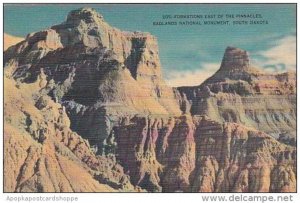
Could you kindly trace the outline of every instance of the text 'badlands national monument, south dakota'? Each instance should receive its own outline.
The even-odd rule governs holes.
[[[296,4],[246,4],[242,5],[204,4],[145,4],[141,5],[125,4],[66,5],[52,4],[37,5],[7,4],[4,8],[4,179],[4,192],[296,192],[296,9]]]

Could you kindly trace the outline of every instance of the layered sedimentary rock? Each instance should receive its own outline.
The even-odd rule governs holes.
[[[4,128],[5,148],[4,158],[5,191],[30,192],[105,191],[180,192],[294,192],[296,188],[296,107],[295,96],[296,90],[295,73],[268,74],[252,66],[247,52],[237,48],[227,47],[220,69],[210,78],[199,86],[174,89],[166,85],[162,77],[156,38],[148,33],[121,31],[108,25],[102,16],[92,9],[84,8],[69,12],[65,22],[40,32],[29,34],[25,40],[11,47],[4,54],[5,70],[5,124]]]
[[[162,78],[156,38],[148,33],[132,32],[123,32],[108,25],[104,20],[102,16],[92,9],[81,9],[70,12],[65,22],[54,26],[47,30],[31,34],[22,42],[12,47],[5,52],[4,57],[6,64],[17,64],[17,70],[11,75],[15,78],[21,78],[25,77],[26,81],[34,80],[39,73],[43,70],[49,80],[53,79],[54,83],[64,83],[63,86],[58,86],[53,89],[53,96],[59,100],[73,100],[78,103],[84,105],[92,105],[98,102],[112,111],[119,113],[132,111],[137,114],[142,112],[160,114],[180,114],[172,89],[166,86]],[[112,104],[114,108],[109,108]],[[26,75],[31,74],[27,78]]]
[[[116,154],[121,163],[128,172],[132,178],[133,184],[141,186],[149,191],[178,192],[178,191],[189,192],[272,192],[295,191],[296,185],[296,151],[294,147],[283,144],[277,141],[272,137],[263,132],[235,123],[222,123],[214,121],[205,116],[191,118],[193,117],[186,115],[176,118],[171,118],[166,120],[154,118],[134,118],[125,125],[118,127],[115,131],[116,140],[118,147]],[[273,175],[280,170],[282,175],[278,178]]]
[[[295,145],[296,137],[295,131],[296,127],[296,73],[290,72],[279,74],[274,74],[266,73],[259,69],[252,66],[247,52],[237,48],[228,47],[225,52],[220,69],[211,77],[198,87],[183,87],[178,89],[187,96],[188,100],[192,102],[191,113],[194,115],[206,115],[215,120],[222,122],[224,121],[238,123],[258,129],[271,135],[277,139],[283,140],[288,144]]]
[[[225,123],[221,124],[204,117],[200,123],[196,131],[196,154],[197,158],[195,171],[190,176],[192,181],[191,190],[195,192],[283,192],[287,187],[291,191],[295,190],[296,185],[295,166],[296,153],[295,148],[282,144],[275,140],[270,136],[262,132],[238,124],[230,123]],[[279,167],[287,176],[276,179],[273,175]],[[277,187],[278,183],[281,186]]]

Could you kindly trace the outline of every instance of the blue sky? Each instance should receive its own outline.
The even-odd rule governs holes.
[[[160,53],[160,57],[165,78],[172,86],[177,86],[182,83],[189,85],[200,83],[202,81],[216,70],[221,62],[224,51],[227,46],[235,46],[249,51],[254,61],[254,64],[261,66],[270,71],[281,71],[295,68],[296,59],[295,52],[296,46],[295,42],[296,36],[296,8],[295,4],[211,4],[109,4],[91,4],[87,5],[81,4],[53,4],[47,5],[43,4],[35,5],[31,4],[21,5],[14,5],[6,4],[4,7],[4,32],[16,36],[24,37],[29,33],[45,29],[53,25],[63,22],[67,14],[70,10],[86,6],[94,8],[103,15],[105,20],[110,24],[122,30],[150,32],[158,38]],[[162,15],[175,15],[177,14],[197,14],[201,15],[218,14],[261,14],[264,20],[268,21],[268,25],[210,26],[154,26],[152,21],[162,21]]]

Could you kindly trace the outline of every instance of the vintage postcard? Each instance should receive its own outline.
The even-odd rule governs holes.
[[[296,4],[90,4],[7,4],[3,4],[4,18],[3,48],[4,120],[3,141],[4,145],[3,188],[4,193],[70,192],[79,193],[127,192],[202,193],[297,193],[296,98]]]

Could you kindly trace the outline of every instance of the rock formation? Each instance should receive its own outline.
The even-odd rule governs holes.
[[[40,86],[42,78],[31,84],[23,84],[17,83],[13,80],[5,78],[5,96],[4,105],[5,111],[4,116],[5,120],[4,139],[4,172],[5,176],[4,181],[5,186],[3,191],[10,192],[101,192],[133,191],[137,190],[130,184],[129,177],[123,171],[122,167],[118,164],[113,156],[96,156],[93,151],[88,142],[70,129],[70,121],[64,109],[64,107],[50,99],[50,97],[44,94]]]
[[[4,112],[4,187],[7,192],[111,192],[125,191],[158,192],[294,192],[296,188],[296,78],[294,73],[268,74],[252,66],[248,53],[238,48],[228,47],[225,52],[221,67],[213,76],[197,87],[181,87],[177,89],[168,87],[163,80],[156,38],[148,33],[121,31],[108,25],[102,16],[93,9],[83,8],[69,12],[65,21],[46,30],[28,35],[25,40],[7,49],[4,53],[5,91]]]
[[[279,74],[272,74],[263,72],[263,70],[252,66],[247,52],[237,48],[228,47],[225,52],[220,69],[211,77],[204,81],[200,86],[194,87],[183,87],[178,89],[185,94],[192,105],[191,112],[194,115],[206,115],[215,120],[221,122],[231,122],[238,123],[255,128],[271,135],[277,139],[285,140],[285,143],[295,146],[296,136],[295,132],[296,126],[296,72],[290,72]]]

